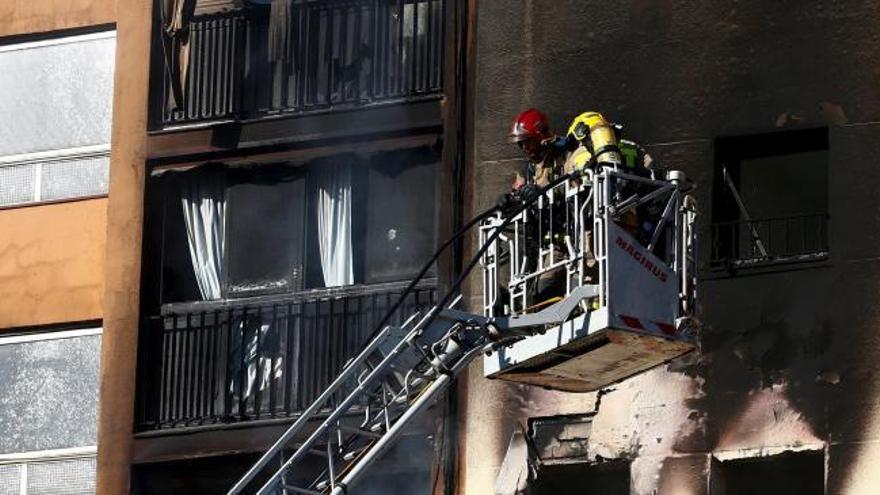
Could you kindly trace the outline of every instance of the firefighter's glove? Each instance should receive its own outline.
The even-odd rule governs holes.
[[[549,144],[558,152],[565,152],[572,151],[577,148],[578,144],[579,144],[577,140],[574,136],[570,135],[563,136],[557,137],[551,139]]]
[[[496,203],[496,206],[502,213],[507,214],[511,213],[517,206],[519,203],[515,198],[513,193],[504,193],[499,196]]]
[[[539,188],[535,184],[531,183],[527,183],[522,186],[517,190],[517,194],[520,200],[524,202],[529,202],[537,196],[539,192]]]

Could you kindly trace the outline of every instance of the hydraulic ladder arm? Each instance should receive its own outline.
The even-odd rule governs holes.
[[[423,315],[414,314],[400,327],[386,327],[347,365],[339,376],[279,439],[228,493],[234,495],[241,493],[270,462],[277,459],[281,465],[257,493],[331,494],[342,495],[390,445],[419,412],[432,403],[474,359],[487,352],[566,320],[581,300],[597,295],[598,287],[583,286],[563,300],[537,313],[515,317],[485,317],[449,308],[433,307]],[[320,456],[326,465],[319,475],[310,479],[294,479],[296,468],[309,456]],[[317,421],[329,407],[334,407],[314,431],[288,455],[292,442],[308,423]]]
[[[585,185],[569,191],[570,177],[561,177],[507,216],[484,214],[467,224],[456,236],[483,219],[488,223],[481,227],[480,249],[443,299],[430,310],[410,316],[402,325],[383,327],[228,493],[238,495],[261,483],[258,494],[340,495],[347,492],[428,405],[437,400],[463,370],[482,354],[492,353],[491,372],[497,377],[546,386],[579,381],[594,389],[661,363],[692,349],[692,337],[685,332],[683,323],[692,312],[695,293],[687,267],[693,263],[694,235],[692,228],[695,206],[678,195],[684,175],[670,174],[669,181],[653,181],[606,170],[601,174],[585,173]],[[578,216],[569,221],[578,234],[568,241],[570,254],[563,260],[539,261],[537,270],[563,270],[569,283],[561,300],[536,312],[513,299],[526,301],[527,291],[518,287],[534,281],[538,273],[520,273],[518,237],[528,217],[522,214],[537,199],[539,209],[545,192],[551,198],[555,188],[566,188],[564,196]],[[642,181],[662,192],[644,192],[628,208],[652,201],[668,201],[656,229],[670,231],[666,238],[676,248],[667,251],[671,266],[651,253],[662,236],[655,231],[644,247],[614,224],[612,216],[622,205],[610,203],[613,183],[620,180]],[[460,298],[455,290],[480,260],[484,265],[485,315],[477,315],[455,309]],[[489,291],[497,282],[498,243],[510,244],[512,274],[508,298],[513,310],[497,316],[492,313],[497,292]],[[584,265],[588,255],[588,229],[596,235],[591,244],[599,265],[598,284],[586,275]],[[609,369],[592,377],[596,363],[607,363],[607,357],[622,356],[621,363],[632,363],[631,368]],[[515,235],[507,239],[502,235],[510,224]],[[595,360],[594,352],[607,353],[606,358]],[[423,276],[434,257],[414,282]]]
[[[564,321],[580,300],[596,295],[596,288],[584,286],[581,291],[541,312],[517,318],[489,318],[447,308],[434,307],[423,315],[414,314],[400,327],[387,327],[367,345],[361,353],[348,363],[340,375],[279,439],[228,493],[238,495],[274,460],[281,465],[257,493],[262,494],[286,493],[342,495],[390,445],[419,412],[432,403],[474,359],[486,352],[533,333],[537,329]],[[320,474],[311,478],[297,478],[297,469],[309,455],[321,457],[325,465]],[[307,424],[324,418],[318,427],[301,443],[292,447],[292,442]],[[330,407],[333,411],[323,416]]]

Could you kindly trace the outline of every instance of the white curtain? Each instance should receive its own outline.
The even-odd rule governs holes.
[[[322,271],[326,287],[348,285],[354,283],[353,268],[352,243],[352,172],[350,164],[325,163],[314,166],[312,177],[315,182],[317,195],[316,204],[318,239]]]
[[[226,207],[224,198],[225,188],[222,174],[213,173],[206,174],[194,174],[181,183],[181,200],[190,253],[196,279],[203,300],[215,300],[221,297],[221,280],[223,280],[223,269]]]

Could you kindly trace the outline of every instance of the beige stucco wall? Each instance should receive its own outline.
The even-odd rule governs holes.
[[[0,210],[0,324],[0,329],[15,327],[93,320],[102,318],[103,271],[106,231],[106,199],[102,198]],[[0,4],[0,38],[36,35],[52,31],[75,29],[115,23],[117,0],[2,0]]]
[[[0,4],[0,37],[38,33],[58,30],[79,28],[89,26],[114,23],[116,18],[116,0],[2,0]]]
[[[106,199],[102,198],[0,210],[0,318],[0,329],[6,328],[100,319],[102,314],[103,271],[106,229]]]
[[[110,200],[108,205],[106,278],[98,424],[97,493],[101,495],[129,493],[133,434],[135,376],[137,359],[138,321],[146,148],[149,64],[145,63],[150,52],[152,0],[130,0],[120,14],[117,25],[117,46],[110,170]]]

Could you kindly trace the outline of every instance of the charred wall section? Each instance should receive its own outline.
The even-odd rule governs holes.
[[[702,351],[608,388],[599,401],[596,394],[562,394],[483,380],[478,364],[470,369],[463,386],[461,485],[465,494],[490,491],[513,429],[528,417],[595,412],[589,450],[594,457],[631,460],[631,493],[708,493],[710,475],[721,462],[806,449],[824,454],[824,479],[828,493],[864,493],[877,481],[869,466],[880,458],[880,389],[876,386],[880,348],[877,336],[878,222],[873,196],[880,176],[875,166],[880,152],[880,98],[874,88],[880,67],[868,62],[880,43],[873,34],[880,23],[880,9],[867,2],[739,2],[722,5],[697,1],[631,0],[617,3],[566,0],[554,1],[480,1],[477,14],[476,87],[474,114],[473,212],[481,211],[510,186],[519,151],[504,140],[514,114],[532,105],[545,111],[560,132],[580,111],[595,110],[624,125],[626,135],[644,145],[657,160],[685,172],[699,184],[703,321]],[[777,266],[762,270],[716,271],[709,268],[716,138],[812,128],[828,128],[828,258],[824,261]],[[479,288],[470,295],[476,308]]]

